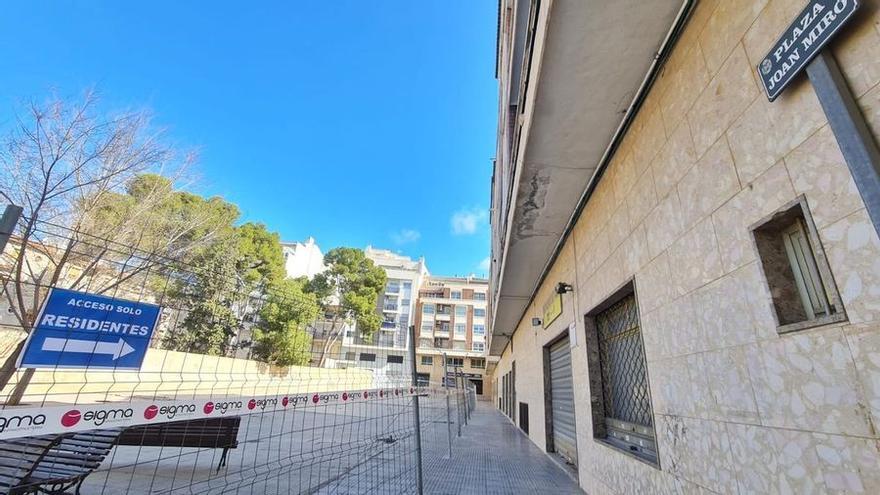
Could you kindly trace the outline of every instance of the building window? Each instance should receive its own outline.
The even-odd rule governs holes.
[[[476,336],[485,335],[485,325],[476,324],[474,326],[473,324],[472,334]]]
[[[456,318],[465,318],[467,314],[467,307],[465,306],[460,306],[460,305],[455,307],[455,314]]]
[[[426,323],[422,323],[421,328],[421,333],[428,334],[432,333],[433,329],[433,325],[430,321]]]
[[[412,285],[410,281],[404,281],[403,284],[403,288],[406,290],[411,290]]]
[[[477,317],[484,317],[486,316],[486,312],[485,309],[481,308],[474,308],[474,316]]]
[[[419,347],[422,348],[429,348],[433,347],[433,343],[432,339],[428,338],[420,338],[419,341]]]
[[[390,364],[402,364],[403,362],[403,356],[401,355],[388,355],[387,358],[387,363]]]
[[[360,356],[360,361],[363,361],[372,362],[376,361],[376,354],[372,353],[361,353]]]
[[[754,240],[772,299],[780,334],[845,320],[842,303],[834,285],[831,273],[816,233],[805,199],[802,197],[752,228]]]
[[[472,342],[472,350],[475,352],[484,352],[485,348],[485,343],[483,342]]]
[[[464,365],[464,358],[460,357],[447,357],[446,364],[450,367],[463,367]]]
[[[451,291],[451,299],[460,299],[462,298],[462,294],[461,291]]]
[[[594,437],[606,444],[654,464],[658,462],[653,419],[653,412],[647,375],[647,369],[633,284],[629,284],[589,314],[586,319],[587,331],[588,364],[591,389],[600,391],[598,399],[592,410]]]
[[[474,300],[486,300],[486,294],[482,292],[474,292],[473,297]]]
[[[463,337],[466,336],[466,325],[461,323],[457,323],[454,327],[454,332],[455,336],[459,337]]]
[[[408,298],[403,298],[401,301],[401,306],[409,307],[410,305],[410,299]]]
[[[421,365],[429,366],[433,365],[433,357],[431,356],[421,356]]]
[[[458,341],[453,341],[452,348],[453,350],[466,351],[467,349],[467,343],[463,340],[456,340]]]
[[[470,361],[471,368],[478,369],[485,369],[485,358],[471,358]]]
[[[352,361],[354,361],[356,358],[356,354],[357,353],[349,351],[351,352],[346,352],[345,356],[345,360]]]
[[[433,315],[435,312],[435,306],[432,304],[425,304],[423,307],[423,314],[428,315]]]

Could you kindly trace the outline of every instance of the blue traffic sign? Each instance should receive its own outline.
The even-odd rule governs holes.
[[[109,368],[123,370],[138,370],[142,365],[152,336],[159,319],[161,308],[156,305],[63,289],[52,289],[48,295],[18,363],[18,368]]]

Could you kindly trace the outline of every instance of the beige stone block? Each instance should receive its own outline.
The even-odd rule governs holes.
[[[715,413],[717,407],[713,397],[709,382],[709,376],[705,370],[704,354],[696,353],[698,354],[690,354],[685,356],[688,367],[689,378],[688,382],[690,386],[688,393],[688,399],[691,403],[690,409],[695,417],[704,418],[708,418]]]
[[[684,295],[707,283],[720,277],[723,272],[720,255],[716,241],[711,217],[696,224],[694,228],[683,235],[669,250],[669,260],[671,281],[677,295]]]
[[[880,454],[877,441],[866,439],[823,434],[812,434],[825,488],[828,493],[854,493],[873,494],[880,493]]]
[[[609,237],[609,245],[612,251],[616,250],[620,245],[630,234],[632,230],[632,224],[629,220],[629,201],[624,201],[619,206],[609,219],[606,229],[606,233]]]
[[[665,414],[681,416],[693,416],[694,401],[690,394],[690,375],[688,370],[686,357],[677,357],[649,363],[649,376],[651,384],[651,396],[652,406],[655,414]]]
[[[683,478],[720,493],[737,493],[736,478],[728,434],[724,423],[675,416],[661,415],[656,428],[660,447],[661,464],[670,474]]]
[[[662,75],[664,87],[660,94],[659,105],[666,129],[676,129],[683,122],[683,118],[691,107],[698,96],[711,80],[711,76],[707,68],[699,45],[695,43],[686,46],[680,39],[678,47],[673,53],[663,70]]]
[[[777,40],[796,17],[806,4],[801,0],[773,0],[768,2],[766,6],[748,29],[743,38],[743,43],[747,53],[752,67],[757,67]]]
[[[709,20],[716,9],[725,0],[702,0],[696,3],[696,6],[687,23],[680,39],[681,43],[687,46],[699,43],[699,39]]]
[[[871,324],[855,325],[845,327],[844,332],[852,354],[862,391],[865,397],[865,402],[875,426],[880,425],[880,323],[875,322]]]
[[[835,57],[853,94],[858,97],[880,84],[880,8],[876,5],[864,4],[859,15],[843,30],[831,46]]]
[[[660,198],[667,196],[681,178],[696,162],[697,158],[692,139],[690,129],[685,121],[673,131],[652,165],[652,171],[654,175],[656,192]]]
[[[662,117],[655,95],[650,95],[639,112],[631,131],[636,137],[631,146],[633,165],[637,176],[641,176],[650,166],[654,158],[667,140],[667,136]]]
[[[719,6],[710,17],[704,30],[700,37],[700,41],[709,71],[714,75],[719,69],[746,33],[766,4],[768,0],[727,0],[720,2]]]
[[[651,259],[649,253],[644,226],[639,224],[631,233],[621,246],[622,252],[622,269],[624,274],[627,278],[634,277],[637,272]]]
[[[733,274],[723,277],[694,292],[694,302],[697,317],[711,349],[716,349],[756,342],[751,315],[751,309],[740,284]]]
[[[752,75],[752,70],[741,44],[737,47],[697,100],[686,116],[694,141],[697,156],[702,156],[706,151],[749,106],[759,94],[758,89]]]
[[[712,215],[725,272],[731,271],[755,259],[755,252],[749,227],[796,197],[784,164],[780,162],[767,171],[750,184],[744,184],[742,191],[735,196]]]
[[[652,359],[661,359],[682,356],[705,350],[706,344],[703,329],[697,317],[692,299],[686,295],[660,307],[646,315],[645,330],[646,348],[649,342],[652,347],[651,351]]]
[[[626,199],[635,183],[637,178],[635,174],[635,167],[633,162],[631,152],[624,155],[618,154],[619,158],[615,158],[613,165],[617,170],[614,183],[616,196],[618,204]]]
[[[647,217],[644,223],[650,258],[652,259],[668,248],[681,234],[683,230],[682,212],[677,192],[673,191],[663,199]]]
[[[872,133],[876,141],[880,142],[880,85],[878,85],[857,100],[860,108],[868,126]]]
[[[711,213],[740,190],[740,185],[726,138],[723,135],[685,175],[678,184],[677,189],[682,211],[683,228],[688,229],[695,223]]]
[[[668,304],[672,299],[673,294],[668,261],[668,252],[665,252],[655,258],[644,267],[636,276],[636,288],[639,306],[643,313],[649,312],[661,306]]]
[[[830,127],[826,125],[786,157],[784,161],[796,193],[802,193],[806,195],[811,213],[817,228],[822,228],[864,207],[864,204]]]
[[[630,229],[641,223],[645,216],[657,205],[657,195],[654,186],[653,176],[650,171],[646,171],[637,181],[631,193],[626,199]]]
[[[777,339],[759,343],[756,351],[748,354],[749,372],[753,382],[762,425],[798,429],[826,433],[867,436],[873,434],[866,412],[862,406],[863,400],[851,354],[840,328],[832,327],[781,336]]]
[[[878,464],[880,460],[876,442],[867,439],[787,430],[748,425],[727,424],[734,460],[737,465],[737,476],[741,494],[792,493],[800,494],[813,493],[852,493],[871,494],[878,493]]]
[[[801,494],[822,493],[824,486],[812,438],[809,433],[765,427],[730,423],[728,427],[740,494],[767,494],[776,493]]]
[[[737,422],[746,422],[755,423],[759,421],[758,411],[747,364],[746,353],[755,352],[754,345],[729,348],[700,354],[702,365],[700,372],[708,384],[714,404],[714,413],[721,419]]]
[[[750,182],[803,142],[825,124],[827,120],[811,85],[806,81],[801,81],[787,89],[785,93],[771,103],[764,97],[756,98],[747,111],[728,129],[728,137],[739,177],[743,183]]]
[[[594,220],[600,228],[605,226],[617,208],[615,204],[615,196],[613,187],[610,181],[600,180],[585,207],[585,211],[589,210],[589,214]]]
[[[850,322],[855,323],[862,323],[880,320],[880,241],[866,212],[862,209],[819,231],[820,238],[827,256],[831,270]]]

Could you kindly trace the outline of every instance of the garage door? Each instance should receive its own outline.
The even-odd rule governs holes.
[[[575,420],[573,386],[571,368],[571,356],[569,346],[569,340],[567,336],[551,346],[549,350],[550,360],[552,425],[552,437],[555,451],[573,464],[577,465],[576,426]]]

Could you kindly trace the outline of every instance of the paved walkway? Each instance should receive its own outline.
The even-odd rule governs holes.
[[[566,473],[488,402],[478,400],[478,405],[468,425],[462,428],[462,438],[455,438],[452,460],[442,458],[447,448],[445,436],[430,435],[430,445],[424,458],[425,492],[432,495],[473,494],[584,494],[577,485]]]

